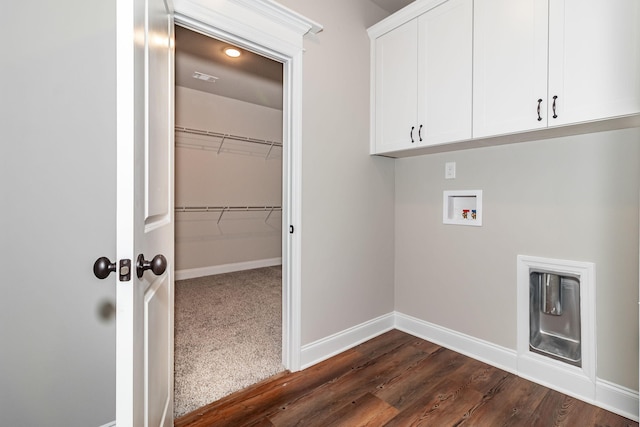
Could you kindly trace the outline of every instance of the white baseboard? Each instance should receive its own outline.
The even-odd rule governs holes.
[[[181,280],[193,278],[226,273],[253,269],[274,266],[282,264],[282,257],[267,259],[243,262],[212,266],[199,268],[179,270],[175,270],[175,280]]]
[[[397,329],[447,348],[475,359],[489,364],[511,373],[517,374],[517,352],[452,330],[397,312],[395,314],[395,325]]]
[[[563,390],[555,384],[553,378],[538,378],[518,372],[518,355],[516,351],[415,318],[395,311],[306,345],[301,348],[301,369],[307,368],[394,328],[434,343],[519,376],[587,402],[638,422],[639,398],[638,392],[601,379],[596,378],[594,399],[592,391],[583,396],[570,390]]]
[[[318,363],[388,331],[394,329],[394,313],[389,313],[361,324],[306,345],[302,346],[301,351],[301,369],[305,369]]]
[[[639,394],[638,392],[604,380],[596,378],[596,401],[594,404],[602,408],[636,421],[639,421]]]

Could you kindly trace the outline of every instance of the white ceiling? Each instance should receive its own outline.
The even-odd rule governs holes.
[[[176,85],[277,109],[282,109],[282,100],[283,96],[282,87],[282,64],[272,60],[242,49],[242,55],[238,58],[229,58],[223,52],[224,48],[230,46],[229,44],[176,25],[176,42],[175,71]],[[391,14],[412,2],[414,0],[369,0]],[[194,71],[218,77],[215,83],[193,78]]]

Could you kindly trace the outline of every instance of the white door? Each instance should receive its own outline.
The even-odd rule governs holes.
[[[467,139],[471,139],[472,115],[472,57],[473,2],[465,0],[450,0],[419,16],[418,37],[419,58],[418,73],[418,120],[420,133],[418,145],[433,145]]]
[[[375,127],[376,153],[382,153],[412,147],[418,142],[417,107],[418,94],[417,89],[417,19],[413,19],[376,39],[375,44]]]
[[[117,287],[116,376],[116,420],[118,426],[173,426],[173,151],[173,20],[171,7],[164,0],[117,0],[117,260],[131,260],[130,277],[126,277],[126,266],[119,265]],[[148,268],[145,272],[137,259],[143,256]]]
[[[547,54],[548,0],[474,0],[474,40],[473,87],[473,134],[475,138],[530,130],[547,127]]]
[[[640,109],[640,3],[636,0],[555,0],[549,4],[549,98],[550,112],[549,125],[559,125],[638,113]]]

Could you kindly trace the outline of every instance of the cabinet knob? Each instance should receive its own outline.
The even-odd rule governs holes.
[[[416,142],[414,141],[413,132],[415,128],[415,126],[412,126],[411,129],[410,133],[411,143],[412,143]]]
[[[421,131],[423,126],[422,123],[419,127],[418,135],[419,137],[419,141],[422,142],[422,140]]]
[[[553,96],[553,105],[552,103],[553,116],[552,116],[554,119],[558,117],[556,113],[556,101],[558,97],[559,96]]]

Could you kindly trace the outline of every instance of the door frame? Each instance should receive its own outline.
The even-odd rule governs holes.
[[[293,372],[301,369],[301,206],[301,197],[302,85],[302,37],[309,32],[316,33],[323,29],[320,25],[268,0],[228,0],[216,3],[215,8],[203,0],[175,0],[174,5],[174,24],[235,45],[279,62],[283,64],[283,104],[282,219],[282,363],[285,368]]]

